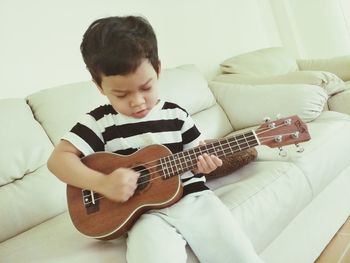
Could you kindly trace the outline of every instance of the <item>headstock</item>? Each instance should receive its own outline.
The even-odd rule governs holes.
[[[268,118],[259,128],[255,130],[255,132],[261,144],[266,145],[272,148],[279,147],[286,145],[295,144],[298,146],[298,143],[310,140],[311,138],[306,125],[298,116],[294,115],[289,117],[279,119],[275,121],[270,121]]]

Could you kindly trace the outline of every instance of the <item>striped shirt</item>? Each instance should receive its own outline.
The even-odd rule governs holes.
[[[196,127],[192,119],[186,111],[176,104],[160,100],[144,118],[139,119],[130,117],[116,112],[111,105],[104,105],[97,108],[86,114],[63,138],[71,143],[85,156],[93,153],[102,151],[115,153],[123,155],[128,155],[151,144],[161,144],[167,147],[173,154],[198,146],[200,133]],[[184,195],[191,193],[208,189],[205,185],[205,176],[202,174],[193,174],[190,170],[181,175],[181,179],[184,189]]]

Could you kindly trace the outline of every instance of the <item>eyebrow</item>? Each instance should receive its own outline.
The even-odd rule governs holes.
[[[148,79],[145,83],[140,85],[138,88],[141,88],[147,86],[147,84],[153,80],[152,76],[151,78]],[[121,93],[125,93],[129,91],[126,90],[123,90],[113,89],[113,92]]]
[[[140,88],[146,86],[147,86],[148,83],[152,81],[153,78],[152,77],[150,78],[143,84],[139,86]]]

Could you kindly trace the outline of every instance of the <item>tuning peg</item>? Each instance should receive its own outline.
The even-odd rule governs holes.
[[[282,147],[278,147],[279,151],[279,155],[282,157],[286,157],[287,156],[287,152],[285,150],[284,151]]]
[[[269,118],[271,117],[264,117],[263,120],[265,123],[269,123],[271,119]]]
[[[297,152],[300,153],[304,152],[304,148],[297,143],[295,145],[297,148]]]
[[[283,117],[282,114],[276,114],[276,119],[278,120],[282,118]]]
[[[291,136],[294,140],[295,139],[299,138],[299,131],[297,131],[293,133],[292,132]]]
[[[282,135],[278,135],[274,137],[275,142],[280,143],[278,142],[282,142],[283,136]]]
[[[284,124],[287,126],[290,126],[292,123],[292,119],[289,118],[284,120]]]

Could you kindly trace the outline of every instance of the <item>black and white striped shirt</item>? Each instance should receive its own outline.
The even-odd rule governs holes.
[[[194,124],[192,119],[186,111],[176,104],[160,100],[150,112],[142,119],[133,118],[116,112],[111,105],[104,105],[97,108],[86,114],[81,121],[76,124],[63,138],[71,143],[86,156],[93,153],[102,151],[115,153],[123,155],[128,155],[151,144],[161,144],[169,148],[172,153],[175,153],[198,146],[200,133]],[[193,174],[190,170],[181,175],[182,183],[184,187],[184,195],[190,193],[208,189],[205,185],[205,176],[202,174]]]

